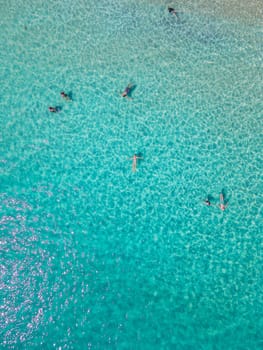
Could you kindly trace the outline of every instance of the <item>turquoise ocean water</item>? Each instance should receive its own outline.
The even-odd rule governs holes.
[[[183,9],[178,18],[169,14],[164,3],[129,0],[100,0],[56,1],[0,0],[0,41],[0,254],[1,273],[0,292],[0,349],[165,349],[192,350],[205,349],[255,350],[263,348],[262,201],[262,27],[258,20],[247,22],[240,19],[209,14],[193,4]],[[207,208],[202,201],[209,195],[213,204],[218,204],[221,190],[225,195],[228,208],[223,212],[215,205]],[[135,84],[130,101],[120,97],[120,93],[129,82]],[[137,172],[133,174],[131,157],[135,153],[141,154]],[[72,93],[72,102],[61,100],[61,90]],[[47,106],[61,106],[61,113],[50,114]]]

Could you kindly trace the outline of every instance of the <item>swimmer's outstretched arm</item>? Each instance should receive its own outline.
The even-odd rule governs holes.
[[[134,157],[135,156],[128,158],[127,159],[127,160],[131,160],[135,158],[138,159],[143,159],[143,157],[136,157],[138,156]]]

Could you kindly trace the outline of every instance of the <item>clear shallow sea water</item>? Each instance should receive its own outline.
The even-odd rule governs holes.
[[[262,27],[258,18],[254,23],[204,12],[191,3],[179,15],[179,20],[169,15],[164,2],[124,0],[100,1],[5,1],[1,0],[0,72],[1,82],[0,105],[0,261],[1,265],[0,304],[0,347],[4,349],[192,349],[261,349],[263,345],[262,205]],[[206,207],[202,200],[209,194],[216,205],[223,189],[228,205],[224,213],[216,207]],[[130,101],[121,98],[120,93],[130,81],[136,85]],[[132,173],[130,156],[138,152],[143,156],[136,173]],[[65,102],[59,97],[62,90],[72,92],[73,102]],[[49,105],[62,107],[61,113],[52,114],[47,110]]]

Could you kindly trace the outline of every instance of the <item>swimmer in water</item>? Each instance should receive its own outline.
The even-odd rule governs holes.
[[[68,101],[71,101],[71,97],[63,91],[60,93],[60,94],[62,98],[63,98]]]
[[[211,206],[211,203],[209,199],[208,198],[204,200],[204,204],[208,206]]]
[[[128,85],[122,93],[121,96],[125,98],[131,99],[133,98],[129,97],[129,95],[133,87],[133,86],[131,83],[129,84]]]
[[[168,7],[168,9],[169,13],[170,13],[176,16],[177,17],[178,17],[178,13],[176,12],[174,8]]]
[[[49,107],[49,111],[53,113],[57,113],[59,111],[57,107]]]
[[[223,193],[220,193],[220,200],[219,207],[223,212],[227,207],[227,202],[226,204],[225,199]]]
[[[143,159],[143,158],[135,154],[134,154],[132,158],[129,158],[133,160],[132,165],[132,171],[135,172],[136,172],[137,166],[137,159]]]
[[[203,203],[207,206],[212,206],[213,205],[211,201],[213,200],[213,198],[209,193],[207,196],[203,201]]]

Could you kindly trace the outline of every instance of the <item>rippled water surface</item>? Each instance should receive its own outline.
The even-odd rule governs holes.
[[[209,349],[254,350],[263,348],[262,241],[262,26],[259,18],[247,21],[197,7],[197,2],[180,3],[177,17],[169,14],[165,1],[103,0],[53,1],[1,0],[0,5],[0,75],[1,79],[0,112],[0,349],[175,349],[184,350]],[[129,82],[134,85],[128,100],[120,95]],[[132,172],[132,158],[135,153],[141,155],[136,172]],[[226,211],[219,210],[220,193],[224,194]],[[63,100],[60,95],[61,90],[71,95],[72,101]],[[60,113],[49,113],[48,106],[59,106]],[[208,195],[212,205],[207,207],[203,201]]]

